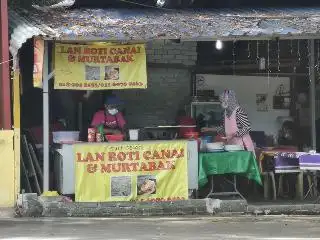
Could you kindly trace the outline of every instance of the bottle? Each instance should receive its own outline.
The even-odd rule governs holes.
[[[96,141],[99,142],[104,142],[105,138],[104,129],[104,125],[102,124],[97,126]]]

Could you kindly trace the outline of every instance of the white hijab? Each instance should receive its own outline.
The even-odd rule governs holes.
[[[228,118],[229,117],[230,117],[234,110],[239,107],[239,104],[237,99],[236,96],[235,92],[232,90],[225,90],[219,97],[220,101],[222,105],[225,109]]]

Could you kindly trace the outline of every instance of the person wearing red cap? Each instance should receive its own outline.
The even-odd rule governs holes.
[[[123,116],[123,114],[116,108],[120,105],[123,104],[118,98],[117,96],[113,95],[106,97],[104,105],[104,109],[99,111],[94,114],[91,124],[91,126],[96,128],[101,125],[103,125],[105,130],[106,135],[107,134],[115,134],[124,133],[125,129],[126,122]]]

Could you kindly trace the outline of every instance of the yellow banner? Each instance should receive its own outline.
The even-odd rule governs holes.
[[[187,154],[187,141],[171,141],[167,143],[124,143],[76,144],[74,148],[75,160],[76,164],[75,171],[76,176],[75,193],[76,201],[81,202],[133,201],[165,201],[184,200],[188,198]]]
[[[44,40],[36,38],[34,40],[34,58],[33,77],[33,83],[34,87],[38,88],[42,88],[42,82],[43,68],[44,50]]]
[[[143,44],[127,45],[104,45],[100,44],[90,45],[82,45],[58,44],[55,45],[55,80],[54,89],[61,89],[88,90],[119,89],[142,89],[147,88],[146,57],[145,47]]]

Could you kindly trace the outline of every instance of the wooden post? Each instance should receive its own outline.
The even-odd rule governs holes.
[[[303,183],[304,185],[303,178],[303,171],[301,171],[297,174],[296,189],[296,196],[297,200],[303,200],[304,190]]]

